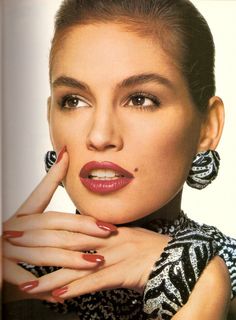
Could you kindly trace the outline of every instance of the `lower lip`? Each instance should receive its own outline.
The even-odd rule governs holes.
[[[132,178],[128,178],[124,177],[113,180],[99,180],[84,178],[80,177],[80,179],[83,185],[89,190],[96,193],[105,194],[119,190],[128,185],[132,180]]]

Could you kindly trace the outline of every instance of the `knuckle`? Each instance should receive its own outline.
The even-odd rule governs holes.
[[[67,249],[73,250],[73,251],[78,249],[79,247],[80,239],[80,235],[76,234],[77,233],[66,231],[62,231],[64,232],[57,232],[56,235],[57,239],[57,243],[58,243],[62,246]]]

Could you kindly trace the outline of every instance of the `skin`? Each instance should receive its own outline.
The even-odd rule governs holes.
[[[96,219],[116,224],[132,221],[159,210],[160,217],[174,218],[179,212],[182,186],[187,177],[192,160],[197,151],[213,149],[217,146],[222,131],[224,115],[222,101],[217,97],[211,97],[205,117],[200,115],[190,96],[183,76],[171,57],[162,48],[158,42],[143,38],[134,33],[125,31],[120,26],[99,24],[95,26],[76,27],[70,31],[62,48],[57,51],[51,71],[52,81],[52,93],[48,103],[48,118],[52,143],[57,153],[66,145],[67,151],[13,217],[5,223],[4,230],[23,230],[22,236],[5,240],[5,277],[8,282],[18,285],[36,279],[33,275],[17,266],[16,261],[25,261],[38,265],[59,265],[65,268],[40,278],[38,286],[30,291],[31,297],[46,298],[52,300],[63,299],[98,290],[121,287],[134,289],[142,292],[153,264],[160,255],[170,238],[141,228],[131,228],[119,227],[115,233],[99,229],[96,224]],[[225,264],[217,257],[208,265],[189,301],[173,319],[183,319],[197,319],[225,319],[230,293],[228,272]],[[90,160],[103,161],[113,161],[134,174],[135,178],[128,186],[116,192],[104,196],[90,192],[79,181],[78,174],[82,166]],[[82,215],[78,216],[54,212],[44,212],[61,179],[63,181],[67,192]],[[126,87],[118,85],[123,81],[135,75],[154,72],[167,79],[171,85],[151,81]],[[160,106],[153,108],[153,103],[147,97],[144,104],[145,110],[140,110],[140,106],[133,106],[130,96],[140,91],[157,96],[160,101]],[[80,251],[95,249],[106,259],[103,264],[84,261]],[[69,109],[60,107],[61,99],[69,93],[80,97],[79,107]],[[58,79],[64,75],[84,83],[90,90],[85,90],[81,87],[73,87],[60,83]],[[52,298],[52,291],[63,286],[67,286],[67,292],[57,297]],[[211,304],[205,307],[203,296],[208,297],[211,291]]]
[[[158,42],[153,43],[152,39],[144,39],[133,33],[126,32],[115,25],[100,25],[74,28],[68,35],[63,46],[56,54],[52,68],[52,94],[49,103],[49,124],[52,143],[57,153],[66,144],[70,158],[70,164],[65,182],[66,189],[75,205],[82,214],[92,216],[111,223],[119,224],[133,221],[161,208],[179,193],[188,174],[193,157],[197,152],[201,122],[201,118],[192,101],[186,86],[185,80],[172,60],[163,50]],[[103,196],[88,191],[79,180],[78,175],[82,166],[91,160],[102,161],[112,161],[134,174],[135,178],[129,185],[119,191]],[[122,81],[133,76],[147,73],[157,73],[170,82],[170,86],[151,81],[145,84],[119,88]],[[161,102],[159,107],[141,109],[130,100],[130,96],[138,92],[144,92],[156,96]],[[87,102],[79,102],[78,108],[70,109],[66,108],[61,109],[58,103],[64,96],[72,93]],[[84,83],[90,91],[58,84],[58,80],[62,75]],[[143,105],[153,105],[152,101],[147,98]],[[174,208],[177,214],[180,208]],[[134,172],[137,167],[139,172]]]
[[[44,212],[43,216],[39,212],[44,210],[48,204],[60,181],[65,176],[68,163],[68,156],[65,152],[61,162],[55,165],[19,209],[14,216],[4,224],[4,230],[24,230],[22,237],[8,239],[7,246],[4,250],[4,279],[10,283],[17,285],[37,279],[34,275],[18,266],[14,261],[25,259],[38,265],[60,265],[62,257],[65,265],[73,258],[74,264],[73,269],[65,268],[39,278],[39,286],[27,292],[19,292],[15,286],[5,285],[4,290],[4,300],[27,299],[34,298],[63,303],[65,297],[74,296],[95,290],[117,287],[127,287],[142,291],[141,288],[145,285],[150,268],[162,249],[160,245],[163,240],[163,236],[140,228],[119,228],[112,240],[112,234],[96,228],[92,218],[84,217],[88,220],[81,223],[81,216],[51,212]],[[202,320],[225,319],[227,313],[230,288],[230,283],[227,269],[221,259],[216,257],[212,260],[204,271],[192,293],[188,303],[172,319],[188,320],[191,314],[191,319],[198,320],[200,315]],[[71,244],[79,243],[77,250],[84,250],[98,247],[100,254],[105,249],[105,264],[99,269],[97,264],[86,265],[87,270],[80,270],[78,265],[81,261],[70,253],[67,258],[61,247],[71,251],[76,249]],[[52,297],[51,291],[59,286],[70,283],[68,292],[61,297]],[[59,248],[56,252],[50,251],[50,257],[47,253],[49,246]],[[129,240],[129,245],[124,248],[123,244]],[[37,260],[31,261],[33,254]],[[211,296],[211,306],[209,302],[209,296]],[[155,248],[155,252],[149,250]],[[129,260],[132,252],[132,259]],[[109,241],[105,241],[108,236]]]

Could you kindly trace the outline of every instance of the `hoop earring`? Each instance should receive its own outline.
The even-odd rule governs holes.
[[[47,151],[44,158],[45,168],[46,172],[48,172],[52,166],[53,166],[57,159],[57,155],[55,151]],[[62,181],[59,185],[63,187],[64,187],[62,183]]]
[[[217,151],[213,150],[207,150],[209,151],[204,151],[199,153],[194,157],[191,170],[190,171],[186,183],[191,187],[200,190],[206,187],[207,186],[217,177],[219,169],[220,161],[220,157]]]

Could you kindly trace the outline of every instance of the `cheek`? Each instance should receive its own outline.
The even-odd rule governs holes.
[[[88,122],[83,117],[83,121],[67,120],[65,116],[55,116],[51,122],[51,133],[54,146],[58,151],[63,145],[67,145],[70,159],[70,163],[66,181],[66,188],[69,195],[77,208],[83,213],[108,222],[115,223],[123,223],[138,219],[162,207],[172,199],[182,187],[188,173],[192,158],[195,152],[197,144],[199,128],[194,117],[191,114],[188,121],[183,121],[183,115],[166,114],[154,120],[144,121],[134,121],[134,119],[127,121],[122,128],[122,136],[124,140],[124,148],[111,159],[115,162],[127,164],[127,169],[135,174],[136,178],[134,182],[120,192],[106,197],[101,197],[87,192],[80,183],[78,177],[78,171],[81,166],[93,156],[86,148],[86,135]]]
[[[143,158],[143,176],[146,181],[152,177],[154,182],[158,180],[158,184],[162,182],[166,185],[182,184],[186,178],[187,174],[188,174],[192,159],[196,149],[199,135],[199,127],[196,121],[193,117],[187,122],[181,120],[181,117],[172,120],[165,124],[163,123],[152,127],[150,126],[148,132],[146,128],[145,136],[139,137],[139,147],[135,154],[139,153],[139,158]]]
[[[78,121],[72,121],[71,117],[68,115],[61,113],[56,110],[54,110],[51,115],[50,126],[49,124],[50,129],[50,133],[51,141],[55,150],[57,151],[61,149],[65,144],[70,155],[72,153],[77,149],[78,144],[81,139],[81,129]]]

